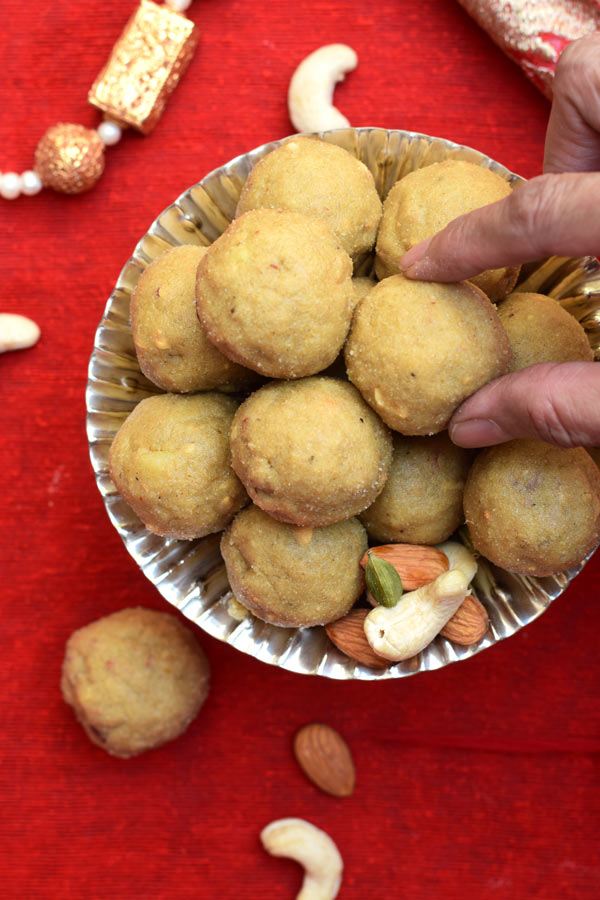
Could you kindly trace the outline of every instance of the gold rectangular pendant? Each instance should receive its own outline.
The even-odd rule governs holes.
[[[198,33],[194,23],[165,5],[159,6],[150,0],[141,0],[140,5],[127,24],[115,45],[108,61],[96,79],[88,95],[88,100],[108,117],[123,126],[130,126],[145,134],[149,133],[159,120],[168,99],[191,60],[198,41]]]

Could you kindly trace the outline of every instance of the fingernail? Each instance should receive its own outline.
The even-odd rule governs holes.
[[[450,438],[455,444],[465,447],[481,447],[494,445],[514,438],[494,421],[489,419],[468,419],[464,421],[452,424],[449,429]]]
[[[423,276],[427,269],[430,262],[426,255],[431,239],[429,238],[412,247],[398,262],[404,274],[408,277],[418,278]]]
[[[422,280],[433,280],[432,276],[433,272],[430,257],[425,257],[414,264],[412,264],[405,268],[403,263],[401,264],[402,268],[402,274],[409,279]]]

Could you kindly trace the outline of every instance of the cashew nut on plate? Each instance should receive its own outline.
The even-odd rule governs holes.
[[[462,544],[456,541],[447,541],[436,546],[443,552],[448,559],[450,570],[455,569],[460,569],[470,584],[477,571],[478,566],[475,558],[471,552]]]
[[[350,47],[343,44],[330,44],[317,49],[302,61],[292,76],[288,92],[288,106],[290,118],[295,128],[300,132],[312,132],[347,127],[350,123],[333,105],[333,94],[336,83],[343,80],[346,73],[356,67],[358,60],[357,53]]]
[[[305,820],[297,818],[287,818],[273,821],[263,829],[260,836],[263,846],[271,855],[291,858],[304,867],[305,873],[301,890],[295,900],[332,900],[337,896],[341,882],[343,863],[341,856],[333,840],[322,830]]]
[[[12,350],[23,349],[33,346],[40,337],[40,329],[38,325],[30,319],[22,315],[9,313],[0,313],[0,353]]]
[[[469,591],[469,583],[476,570],[464,554],[471,555],[464,547],[464,553],[448,543],[439,547],[448,557],[452,568],[430,583],[404,595],[394,607],[377,606],[367,616],[363,625],[368,642],[377,654],[393,661],[408,659],[420,652],[431,642],[457,610]]]

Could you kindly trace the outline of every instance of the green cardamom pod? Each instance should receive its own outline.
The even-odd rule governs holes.
[[[393,565],[385,560],[378,557],[371,551],[369,551],[365,575],[367,587],[377,604],[387,607],[394,607],[400,599],[404,591],[400,575]]]

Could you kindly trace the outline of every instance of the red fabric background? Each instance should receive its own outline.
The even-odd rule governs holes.
[[[301,882],[297,865],[266,856],[257,839],[262,825],[281,816],[304,816],[333,835],[345,859],[344,900],[399,897],[428,898],[597,898],[600,894],[598,753],[600,746],[598,631],[600,566],[596,559],[536,624],[470,661],[396,683],[335,683],[286,673],[257,662],[198,632],[213,669],[213,690],[199,718],[178,741],[131,761],[114,760],[88,742],[57,687],[65,640],[73,629],[114,610],[138,603],[164,610],[166,604],[129,558],[107,517],[89,465],[84,425],[84,388],[93,335],[112,285],[140,235],[167,204],[211,169],[245,150],[293,131],[286,112],[286,84],[304,55],[324,43],[346,41],[359,52],[359,67],[336,92],[337,103],[354,124],[405,128],[447,137],[481,149],[526,177],[539,172],[548,104],[453,0],[324,0],[254,4],[239,0],[196,0],[189,13],[203,31],[199,52],[154,133],[146,139],[130,133],[108,153],[106,172],[93,192],[73,199],[48,193],[1,204],[2,310],[23,312],[39,322],[44,335],[36,348],[0,357],[0,588],[2,608],[2,686],[0,692],[0,897],[72,900],[291,898]],[[132,10],[132,1],[3,0],[3,77],[0,107],[0,170],[28,168],[38,138],[56,120],[96,125],[97,113],[86,104],[87,90]],[[343,732],[354,754],[359,779],[353,798],[338,800],[319,793],[296,767],[291,748],[294,730],[311,720],[324,720]]]

